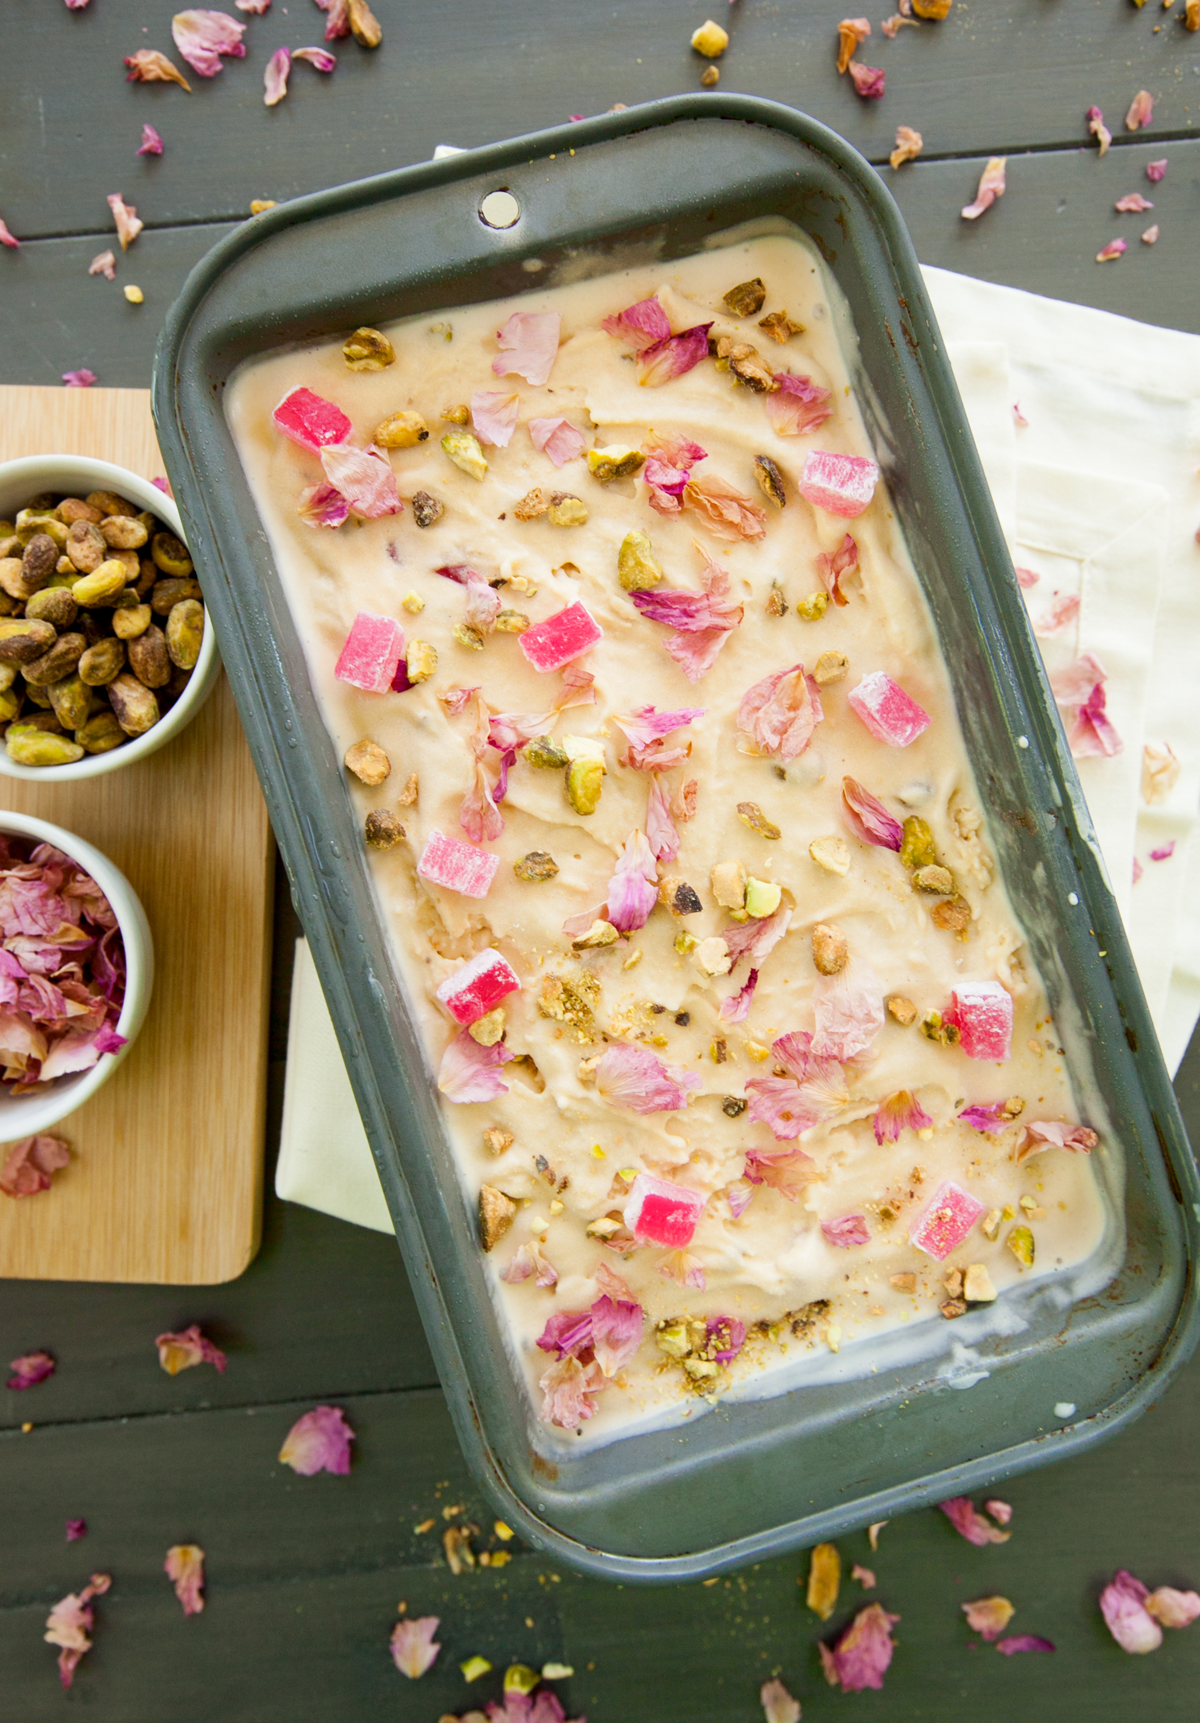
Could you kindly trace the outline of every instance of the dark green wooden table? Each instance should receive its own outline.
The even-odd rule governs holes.
[[[34,1723],[79,1704],[112,1723],[349,1723],[380,1714],[425,1723],[496,1695],[497,1676],[466,1688],[457,1664],[469,1655],[572,1663],[571,1707],[599,1723],[753,1723],[759,1681],[781,1670],[811,1720],[863,1713],[887,1723],[946,1718],[1190,1722],[1200,1709],[1200,1625],[1141,1660],[1120,1653],[1100,1624],[1095,1597],[1113,1568],[1126,1564],[1152,1583],[1200,1583],[1200,1360],[1137,1427],[1091,1455],[1011,1483],[1015,1533],[1006,1547],[974,1550],[934,1511],[889,1524],[873,1559],[864,1534],[843,1541],[843,1557],[875,1568],[882,1602],[903,1617],[884,1693],[853,1699],[825,1687],[814,1650],[819,1624],[801,1605],[799,1558],[761,1565],[713,1585],[646,1591],[581,1581],[522,1550],[507,1568],[451,1576],[441,1556],[442,1507],[491,1525],[459,1458],[401,1265],[391,1241],[269,1199],[262,1253],[238,1283],[200,1291],[6,1282],[0,1292],[0,1360],[42,1345],[58,1355],[58,1375],[29,1394],[0,1394],[0,1717]],[[4,0],[0,214],[25,244],[0,254],[0,382],[56,383],[64,370],[90,365],[104,384],[146,386],[160,318],[188,269],[256,197],[283,198],[428,156],[439,141],[470,145],[697,86],[700,65],[686,47],[706,0],[375,1],[386,39],[375,56],[343,42],[332,79],[299,65],[280,108],[262,106],[261,70],[274,47],[320,41],[322,16],[305,0],[248,20],[248,57],[192,91],[124,83],[121,57],[145,45],[171,50],[167,0],[96,0],[81,14],[50,0]],[[900,122],[925,134],[924,159],[890,177],[922,260],[1184,329],[1200,330],[1200,41],[1170,12],[1121,0],[959,0],[948,22],[872,39],[862,57],[887,69],[885,100],[863,104],[831,67],[840,0],[707,0],[733,31],[721,85],[794,103],[828,122],[882,164]],[[296,1414],[321,1400],[342,1404],[358,1434],[351,1478],[297,1479],[273,1457]],[[91,1653],[65,1699],[41,1633],[49,1605],[97,1568],[115,1573]],[[1013,1628],[1053,1638],[1056,1656],[1004,1659],[970,1641],[958,1604],[993,1590],[1018,1604]],[[1153,194],[1163,239],[1103,268],[1091,259],[1119,227],[1112,201],[1145,185],[1144,161],[1164,154],[1171,170]],[[433,1674],[410,1684],[392,1668],[385,1644],[401,1598],[412,1612],[441,1615],[443,1654]],[[136,308],[85,267],[113,238],[105,196],[119,190],[148,224],[121,269],[147,296]],[[282,879],[278,893],[269,1154],[277,1136],[294,923]],[[196,1320],[230,1352],[229,1372],[161,1373],[153,1335]],[[167,1545],[190,1539],[208,1550],[208,1609],[185,1621],[160,1569]],[[990,153],[1009,155],[1007,197],[975,226],[958,218]],[[1118,140],[1103,163],[1083,147],[1088,105],[1100,104]],[[1189,1125],[1200,1126],[1200,1044],[1194,1044],[1177,1084]],[[1155,125],[1135,138],[1120,123],[1138,87],[1156,96]],[[147,118],[167,142],[161,160],[133,154]],[[87,1541],[65,1545],[65,1518],[87,1518]],[[831,1627],[850,1616],[852,1584]]]

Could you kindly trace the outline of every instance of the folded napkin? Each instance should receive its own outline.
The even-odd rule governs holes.
[[[1078,765],[1103,860],[1125,922],[1168,1065],[1176,1070],[1200,1014],[1200,839],[1193,841],[1200,798],[1200,727],[1194,716],[1195,658],[1200,649],[1200,549],[1194,537],[1200,509],[1200,338],[930,268],[924,275],[1014,563],[1024,572],[1026,605],[1051,677],[1087,652],[1106,670],[1107,713],[1123,746],[1118,753],[1081,758]],[[393,1230],[308,946],[299,941],[294,972],[277,1194],[376,1231]],[[1148,804],[1143,793],[1143,755],[1146,746],[1173,749],[1179,769],[1161,797]]]

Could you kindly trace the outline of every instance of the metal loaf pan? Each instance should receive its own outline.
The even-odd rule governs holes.
[[[463,1450],[503,1515],[527,1537],[575,1567],[616,1578],[675,1580],[703,1575],[843,1532],[1078,1452],[1131,1421],[1162,1389],[1195,1344],[1197,1301],[1192,1272],[1200,1214],[1196,1169],[995,515],[907,233],[884,185],[860,155],[820,124],[783,106],[735,95],[681,97],[333,189],[275,209],[228,236],[195,269],[170,313],[158,351],[153,396],[158,432],[261,780]],[[284,345],[328,339],[351,328],[513,294],[563,278],[694,253],[715,235],[757,219],[793,223],[816,243],[846,297],[857,328],[856,388],[942,642],[997,857],[1049,993],[1081,1108],[1105,1138],[1096,1158],[1110,1193],[1109,1268],[1086,1298],[1028,1297],[1020,1333],[972,1339],[971,1317],[941,1327],[967,1346],[967,1372],[939,1357],[719,1406],[684,1424],[577,1452],[550,1449],[511,1370],[477,1247],[474,1218],[456,1172],[411,1018],[388,956],[349,795],[309,682],[301,646],[223,414],[223,390],[239,362]],[[518,199],[521,219],[506,232],[488,228],[478,214],[483,197],[505,187]]]

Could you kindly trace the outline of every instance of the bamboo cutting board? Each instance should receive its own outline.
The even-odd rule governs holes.
[[[26,782],[0,777],[0,806],[52,821],[94,843],[124,871],[146,908],[154,938],[155,982],[147,1020],[123,1065],[90,1101],[55,1128],[74,1153],[48,1192],[15,1201],[0,1194],[0,1277],[198,1284],[225,1282],[243,1272],[259,1244],[266,1081],[273,850],[266,811],[226,677],[222,674],[200,714],[177,738],[147,760],[89,783]],[[0,461],[35,453],[79,453],[113,461],[149,478],[163,472],[146,391],[4,386],[0,388]]]

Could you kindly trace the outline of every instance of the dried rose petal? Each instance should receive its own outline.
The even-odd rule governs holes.
[[[751,968],[746,981],[739,990],[728,995],[723,999],[719,1012],[720,1019],[724,1022],[741,1022],[747,1019],[759,978],[759,969]]]
[[[1175,1629],[1187,1626],[1200,1617],[1200,1596],[1194,1591],[1183,1592],[1171,1587],[1157,1587],[1144,1601],[1147,1612],[1164,1626]]]
[[[1112,134],[1105,124],[1102,111],[1098,107],[1093,105],[1087,111],[1088,132],[1097,138],[1099,146],[1098,154],[1101,158],[1106,153],[1112,142]]]
[[[116,261],[114,253],[109,249],[97,255],[90,264],[88,270],[89,276],[100,274],[104,275],[107,280],[111,281],[115,279],[115,273]]]
[[[144,223],[138,218],[135,207],[126,205],[121,194],[111,194],[106,198],[114,218],[122,250],[126,250],[144,228]]]
[[[961,1607],[972,1630],[979,1633],[986,1641],[994,1641],[1002,1633],[1015,1612],[1012,1603],[1004,1596],[992,1595],[987,1597],[964,1603]]]
[[[853,82],[856,94],[863,99],[879,99],[885,94],[885,71],[880,68],[874,68],[852,60],[847,67]]]
[[[1079,594],[1064,594],[1054,598],[1047,610],[1034,624],[1034,632],[1040,637],[1049,637],[1061,631],[1077,619],[1081,606],[1081,599]]]
[[[449,1044],[443,1054],[438,1073],[438,1088],[450,1102],[461,1104],[489,1101],[509,1091],[499,1074],[500,1067],[515,1057],[500,1041],[489,1047],[481,1045],[464,1029]]]
[[[1123,750],[1124,742],[1106,715],[1106,697],[1103,684],[1097,683],[1077,713],[1076,725],[1069,738],[1072,754],[1077,758],[1092,756],[1112,757]]]
[[[158,50],[142,49],[123,60],[128,69],[126,81],[170,81],[178,84],[190,93],[190,86],[185,78],[168,58]]]
[[[923,147],[923,138],[921,134],[909,126],[901,124],[897,128],[895,146],[888,159],[893,170],[898,170],[901,165],[918,157]]]
[[[745,1085],[750,1099],[748,1118],[753,1122],[766,1122],[778,1140],[794,1140],[809,1128],[836,1115],[850,1100],[844,1071],[837,1057],[816,1057],[812,1051],[813,1036],[805,1030],[778,1038],[771,1047],[777,1061],[790,1074],[786,1077],[754,1078]],[[748,1170],[747,1176],[758,1182]]]
[[[708,356],[708,333],[713,324],[705,323],[666,337],[637,351],[636,361],[641,386],[657,387],[691,370]]]
[[[751,687],[742,698],[737,711],[737,730],[747,741],[738,743],[744,752],[762,755],[775,755],[784,761],[796,759],[808,745],[817,725],[824,717],[819,693],[800,663],[789,668],[773,672]]]
[[[607,1384],[598,1364],[593,1361],[585,1367],[574,1357],[565,1357],[556,1362],[538,1381],[544,1397],[539,1417],[543,1421],[567,1429],[576,1429],[578,1425],[594,1416],[596,1411],[595,1397]]]
[[[475,431],[481,443],[507,448],[516,427],[520,402],[519,394],[493,391],[477,391],[471,396],[470,409]]]
[[[901,11],[893,14],[882,22],[880,27],[884,35],[889,39],[894,40],[902,26],[919,27],[918,21],[911,16]],[[902,0],[906,6],[911,6],[911,0]]]
[[[587,445],[585,436],[564,417],[544,417],[530,419],[527,426],[531,439],[538,450],[545,453],[557,469],[582,454]]]
[[[50,1189],[53,1174],[70,1164],[69,1148],[62,1139],[49,1135],[38,1135],[22,1140],[10,1149],[0,1170],[0,1192],[17,1199]]]
[[[324,527],[334,529],[341,527],[350,516],[350,503],[337,487],[326,481],[305,487],[301,490],[297,502],[297,513],[310,528]]]
[[[833,1686],[840,1686],[848,1692],[882,1688],[884,1675],[890,1664],[894,1649],[890,1629],[901,1617],[887,1613],[880,1604],[872,1604],[857,1613],[850,1625],[830,1647],[822,1643],[818,1646],[827,1681]]]
[[[622,341],[635,352],[641,352],[669,337],[671,333],[669,320],[663,307],[655,296],[627,307],[624,311],[602,320],[601,326],[606,332]]]
[[[84,1519],[69,1519],[65,1522],[66,1538],[67,1543],[81,1540],[87,1533],[87,1525]]]
[[[1151,245],[1156,244],[1160,236],[1160,229],[1158,223],[1152,225],[1143,232],[1140,237],[1142,243]]]
[[[988,1105],[978,1104],[969,1106],[958,1114],[959,1120],[968,1124],[978,1131],[993,1134],[1001,1132],[1014,1122],[1014,1116],[1007,1101],[999,1101]]]
[[[226,1354],[204,1336],[198,1325],[192,1324],[183,1331],[160,1334],[155,1340],[161,1367],[171,1376],[202,1364],[212,1364],[221,1374],[226,1370]]]
[[[561,318],[558,312],[532,313],[517,312],[512,314],[496,335],[501,354],[492,361],[492,371],[499,377],[516,373],[533,385],[542,386],[548,381],[557,355],[561,329]]]
[[[92,1641],[89,1635],[94,1623],[94,1613],[91,1607],[91,1599],[105,1594],[112,1585],[112,1577],[106,1574],[92,1574],[89,1583],[77,1594],[68,1594],[55,1605],[47,1619],[44,1641],[60,1647],[58,1665],[61,1685],[68,1690],[73,1682],[75,1669],[84,1654],[91,1649]]]
[[[182,56],[197,73],[205,77],[213,77],[222,70],[221,56],[242,58],[247,52],[241,38],[247,27],[225,13],[209,9],[193,9],[176,14],[172,21],[172,36]]]
[[[29,1354],[19,1356],[11,1361],[9,1367],[13,1373],[7,1380],[6,1385],[10,1390],[23,1391],[42,1382],[54,1374],[56,1367],[56,1359],[46,1351],[36,1351]]]
[[[652,773],[664,771],[686,759],[691,751],[691,743],[678,744],[667,748],[665,738],[704,715],[705,709],[689,708],[660,712],[652,705],[639,708],[628,715],[614,714],[614,720],[628,737],[629,747],[621,757],[621,764]]]
[[[351,28],[349,18],[349,0],[315,0],[315,4],[327,14],[327,23],[324,40],[333,40],[349,36]]]
[[[1002,1526],[1007,1526],[1012,1520],[1014,1511],[1011,1505],[999,1499],[989,1499],[984,1502],[984,1508],[988,1515]]]
[[[1157,862],[1169,859],[1173,856],[1176,848],[1176,840],[1172,840],[1166,845],[1153,849],[1149,853],[1150,860]]]
[[[830,390],[814,383],[809,377],[788,372],[771,374],[779,389],[762,396],[765,413],[772,429],[780,436],[795,436],[805,434],[819,428],[833,413]]]
[[[766,510],[726,481],[713,474],[706,474],[697,479],[689,478],[683,493],[683,504],[700,515],[707,529],[716,537],[727,540],[759,540],[765,536]]]
[[[1078,706],[1085,702],[1097,683],[1103,683],[1107,678],[1107,671],[1101,662],[1093,653],[1087,652],[1051,675],[1051,687],[1057,703],[1062,706]]]
[[[544,1253],[536,1239],[520,1246],[499,1278],[511,1284],[518,1284],[533,1277],[537,1286],[548,1289],[556,1285],[559,1277],[556,1269]]]
[[[13,235],[4,222],[0,219],[0,244],[12,249],[19,249],[21,242]]]
[[[270,8],[271,0],[235,0],[236,9],[252,15],[262,15]]]
[[[1005,191],[1006,158],[990,158],[981,176],[975,200],[960,211],[964,219],[973,220],[982,215]]]
[[[1120,258],[1127,249],[1127,241],[1123,238],[1117,238],[1107,243],[1096,255],[1096,262],[1112,261]]]
[[[277,1458],[302,1476],[311,1476],[322,1470],[345,1476],[350,1470],[350,1444],[356,1436],[339,1408],[319,1406],[299,1417],[288,1433]]]
[[[679,1111],[686,1106],[690,1095],[703,1086],[699,1075],[661,1061],[646,1049],[623,1043],[611,1043],[595,1068],[596,1090],[609,1102],[642,1114]]]
[[[319,72],[325,74],[332,73],[336,67],[337,59],[333,53],[316,46],[309,46],[292,50],[292,61],[300,60],[308,62]]]
[[[1082,1124],[1073,1126],[1059,1121],[1032,1121],[1026,1125],[1024,1136],[1016,1157],[1018,1163],[1051,1147],[1057,1147],[1076,1153],[1088,1154],[1099,1143],[1098,1133]]]
[[[658,900],[658,880],[655,854],[643,833],[635,829],[623,845],[608,885],[607,898],[608,912],[606,920],[620,932],[628,933],[643,927]]]
[[[871,34],[871,26],[869,20],[864,17],[843,19],[838,26],[838,43],[837,70],[840,75],[846,72],[859,44]]]
[[[1115,210],[1120,213],[1141,213],[1154,207],[1153,203],[1141,194],[1135,192],[1121,197],[1115,204]]]
[[[1045,1652],[1052,1653],[1056,1650],[1054,1643],[1042,1637],[1027,1634],[1007,1637],[997,1641],[995,1649],[1007,1657],[1026,1652]]]
[[[644,1323],[643,1307],[636,1301],[614,1299],[603,1293],[590,1308],[593,1354],[605,1377],[610,1379],[632,1362],[640,1346]]]
[[[1147,164],[1145,171],[1147,179],[1153,183],[1159,183],[1165,176],[1168,165],[1168,158],[1162,158]]]
[[[88,368],[82,368],[62,374],[63,384],[68,387],[91,387],[97,382],[97,375]]]
[[[411,1679],[418,1679],[431,1668],[442,1647],[434,1638],[439,1626],[439,1617],[427,1616],[400,1620],[393,1628],[390,1639],[391,1654],[396,1668]]]
[[[761,964],[788,931],[793,911],[782,902],[779,907],[771,916],[760,919],[752,918],[743,924],[732,924],[720,931],[731,957],[731,969],[735,971],[742,958],[748,958],[754,963]]]
[[[842,576],[858,571],[859,557],[857,544],[852,535],[846,533],[836,553],[819,552],[816,559],[816,567],[825,588],[838,607],[845,607],[849,602],[841,587]]]
[[[903,1129],[925,1130],[932,1126],[933,1121],[910,1091],[901,1090],[894,1093],[881,1102],[874,1117],[874,1133],[878,1144],[897,1141]]]
[[[781,1681],[776,1679],[763,1683],[760,1692],[760,1700],[764,1713],[765,1723],[800,1723],[801,1715],[801,1706],[791,1695]]]
[[[866,1223],[865,1215],[860,1214],[852,1214],[828,1221],[822,1221],[819,1228],[829,1244],[839,1248],[846,1248],[863,1245],[870,1242],[871,1235]]]
[[[967,1541],[979,1547],[983,1547],[990,1543],[998,1544],[1008,1541],[1012,1534],[995,1526],[976,1509],[972,1501],[964,1496],[946,1500],[938,1505],[954,1527]]]
[[[264,70],[264,105],[275,106],[286,97],[291,64],[291,56],[287,47],[279,47],[270,57]]]
[[[704,591],[699,593],[668,589],[630,591],[629,598],[638,611],[652,621],[668,625],[675,631],[665,643],[666,651],[680,663],[688,680],[695,683],[710,669],[726,640],[729,631],[740,624],[745,608],[729,599],[730,576],[719,564],[708,561],[702,579]]]
[[[135,153],[140,156],[147,155],[159,156],[163,154],[164,147],[162,138],[155,128],[147,122],[143,126],[140,146]]]
[[[394,472],[387,457],[373,446],[361,449],[343,443],[325,445],[318,453],[327,479],[345,496],[352,513],[362,519],[375,519],[403,512],[403,504],[399,497]]]
[[[1125,124],[1127,129],[1134,131],[1151,124],[1153,116],[1153,96],[1144,89],[1137,92],[1125,117]]]
[[[174,1545],[168,1550],[163,1569],[171,1580],[186,1617],[198,1614],[204,1610],[204,1551],[198,1544]]]
[[[818,975],[812,996],[816,1025],[811,1046],[812,1054],[818,1058],[830,1058],[846,1063],[866,1051],[884,1023],[883,991],[877,975],[862,957],[849,960],[841,971],[831,976]]]
[[[888,811],[882,803],[853,778],[843,777],[843,807],[847,822],[852,832],[864,842],[899,852],[903,843],[903,826]]]

